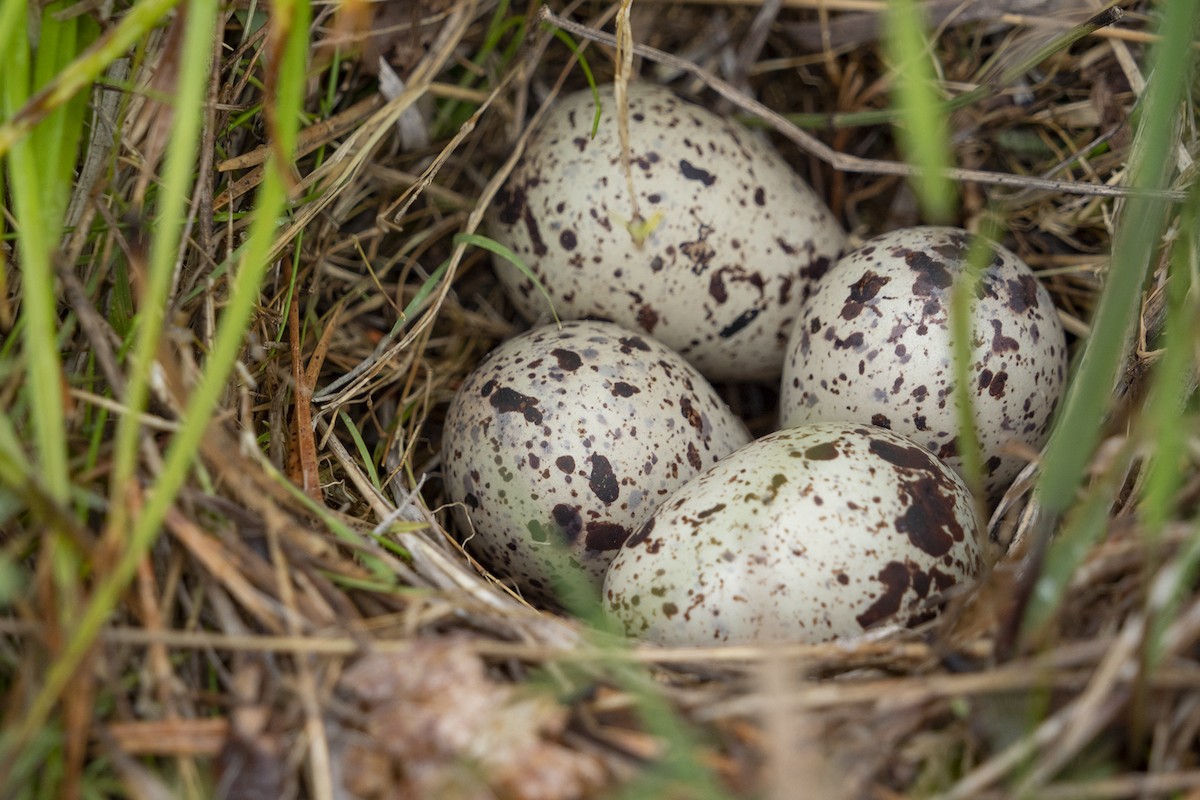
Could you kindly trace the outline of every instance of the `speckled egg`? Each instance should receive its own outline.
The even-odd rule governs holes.
[[[508,578],[538,598],[551,598],[562,582],[582,574],[597,587],[612,556],[636,526],[677,486],[750,440],[745,427],[694,368],[655,339],[604,322],[580,321],[539,328],[514,338],[495,349],[463,383],[450,406],[444,429],[443,459],[447,495],[466,512],[462,527],[469,549],[500,578]]]
[[[877,237],[844,257],[822,277],[803,304],[790,339],[781,392],[781,419],[784,427],[808,422],[842,420],[867,422],[903,433],[959,470],[959,420],[953,393],[954,374],[949,316],[951,286],[965,274],[965,262],[972,239],[966,231],[942,227],[920,227],[899,230]],[[984,463],[986,489],[993,495],[1003,490],[1025,462],[1005,449],[1014,444],[1037,448],[1043,444],[1065,380],[1067,361],[1065,335],[1051,299],[1029,268],[1011,252],[998,245],[978,284],[971,323],[972,355],[969,369],[974,410]]]
[[[602,116],[596,136],[591,135],[595,107],[590,90],[566,96],[546,114],[498,198],[489,225],[492,236],[515,251],[542,282],[561,318],[603,318],[654,335],[715,380],[776,379],[781,370],[786,340],[807,281],[822,274],[846,247],[843,231],[819,198],[761,137],[655,84],[635,83],[629,86],[629,137],[637,220],[622,164],[613,86],[600,89]],[[518,310],[531,320],[548,313],[547,304],[532,282],[507,260],[495,259],[496,270]]]
[[[603,592],[607,611],[631,635],[668,646],[793,641],[815,643],[858,634],[886,622],[911,624],[935,612],[934,596],[977,574],[981,563],[980,526],[971,496],[959,477],[924,449],[891,431],[860,424],[820,423],[775,432],[737,451],[675,492],[621,548],[607,574]]]

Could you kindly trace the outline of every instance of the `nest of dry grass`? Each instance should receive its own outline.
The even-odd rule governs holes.
[[[1184,598],[1153,669],[1143,659],[1147,604],[1173,555],[1190,542],[1200,474],[1190,466],[1174,519],[1151,548],[1132,509],[1140,459],[1120,457],[1162,323],[1161,275],[1143,300],[1142,322],[1093,471],[1123,486],[1054,620],[1035,640],[1015,636],[1034,559],[1017,546],[970,598],[957,598],[934,625],[831,645],[695,650],[601,646],[580,621],[530,606],[473,562],[458,545],[437,477],[441,418],[458,383],[493,345],[521,329],[481,252],[454,239],[475,231],[536,112],[557,90],[585,85],[571,52],[537,24],[532,1],[525,41],[473,63],[494,23],[496,0],[423,0],[372,7],[322,7],[315,33],[308,110],[323,109],[303,131],[293,238],[270,274],[238,374],[202,446],[202,460],[114,618],[60,703],[63,767],[76,791],[98,771],[137,796],[434,798],[567,798],[583,796],[701,796],[695,775],[713,775],[712,796],[1138,798],[1200,796],[1200,594]],[[1002,210],[1010,247],[1042,274],[1073,337],[1085,337],[1108,258],[1117,201],[1091,193],[1056,191],[1035,180],[1115,185],[1129,160],[1131,110],[1145,84],[1146,8],[1131,2],[1120,26],[1083,39],[952,118],[955,161],[965,169],[1013,177],[1008,186],[962,179],[960,224],[973,228],[990,206]],[[636,42],[700,66],[693,74],[639,55],[638,71],[718,108],[734,110],[714,79],[780,113],[849,114],[888,107],[889,74],[876,42],[875,3],[639,0],[631,18]],[[237,245],[265,156],[264,131],[238,121],[263,97],[252,77],[264,39],[226,17],[226,49],[214,74],[197,216],[170,311],[173,334],[162,345],[180,386],[192,381],[227,288],[212,266]],[[64,277],[69,304],[84,319],[66,350],[96,355],[113,381],[123,370],[103,321],[112,303],[114,253],[138,254],[138,225],[120,225],[121,202],[145,190],[162,147],[152,98],[115,116],[123,145],[111,176],[80,176],[93,213],[113,217],[99,241],[79,242],[77,277]],[[917,205],[903,177],[869,165],[900,160],[888,125],[821,126],[810,135],[846,160],[834,165],[777,131],[771,137],[857,238],[919,222]],[[946,87],[972,88],[994,59],[1009,59],[1062,28],[1048,1],[941,3],[936,55]],[[9,714],[19,709],[63,644],[45,563],[31,592],[1,624]],[[142,473],[149,485],[181,407],[162,392],[146,420]],[[1026,481],[1013,488],[992,522],[997,537],[1018,538],[1036,521]],[[553,9],[586,27],[611,31],[612,4],[576,1]],[[594,41],[584,51],[600,82],[614,74],[613,50]],[[169,35],[147,43],[144,77],[170,60]],[[75,404],[100,404],[102,392],[76,389]],[[103,466],[83,481],[104,485]]]

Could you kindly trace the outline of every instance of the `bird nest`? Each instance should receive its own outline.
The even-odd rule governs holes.
[[[1158,6],[1121,2],[1122,18],[1081,29],[1098,9],[1037,0],[923,4],[933,31],[928,57],[947,113],[959,226],[976,230],[992,219],[1053,296],[1074,353],[1113,362],[1068,501],[1043,502],[1042,453],[1024,453],[1030,465],[992,512],[991,537],[1012,545],[971,592],[950,597],[936,621],[826,644],[671,648],[613,640],[576,617],[532,604],[464,551],[440,482],[441,423],[456,388],[491,347],[525,329],[491,271],[482,220],[542,111],[562,92],[603,81],[620,72],[613,25],[621,4],[417,0],[373,6],[352,2],[316,7],[288,205],[237,359],[179,488],[163,488],[170,452],[236,289],[232,278],[272,164],[272,102],[287,24],[278,11],[236,6],[219,18],[187,238],[180,247],[149,405],[142,415],[135,480],[113,490],[113,429],[96,415],[121,413],[128,370],[119,322],[134,318],[155,223],[152,202],[172,132],[167,96],[186,68],[178,56],[183,15],[152,34],[91,96],[91,144],[108,141],[98,167],[83,159],[74,178],[79,212],[59,251],[61,299],[77,324],[63,327],[64,402],[80,511],[27,494],[2,527],[27,591],[9,598],[0,661],[10,723],[36,710],[49,732],[25,730],[3,764],[11,787],[113,787],[141,795],[414,798],[732,797],[1149,798],[1200,794],[1200,616],[1193,517],[1200,488],[1194,404],[1194,298],[1185,291],[1199,229],[1180,197],[1194,173],[1194,105],[1185,106],[1158,183],[1127,190],[1142,145],[1135,110],[1146,98]],[[880,22],[886,3],[869,0],[638,0],[628,7],[634,73],[761,127],[857,241],[924,220],[895,131],[902,124]],[[1138,295],[1121,298],[1137,324],[1107,337],[1119,350],[1094,352],[1115,250],[1147,204],[1161,210]],[[118,576],[124,539],[110,528],[114,503],[132,520],[171,490],[160,528],[131,572]],[[774,388],[719,387],[756,434],[774,425]],[[113,579],[112,613],[75,653],[73,619]],[[76,553],[73,595],[54,572],[64,549]],[[11,331],[22,283],[11,279],[0,322]],[[18,397],[20,378],[9,370],[0,391]],[[1157,367],[1182,351],[1176,374]]]

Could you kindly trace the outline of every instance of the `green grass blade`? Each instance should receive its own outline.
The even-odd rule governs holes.
[[[132,6],[119,22],[85,51],[66,69],[59,72],[52,83],[40,91],[0,126],[0,156],[5,155],[13,145],[27,135],[43,116],[66,103],[78,93],[91,85],[114,60],[121,57],[150,31],[180,0],[141,0]],[[13,27],[6,24],[1,30],[24,41],[25,26]],[[20,0],[5,0],[6,4],[17,3],[24,5]]]
[[[1188,438],[1179,434],[1196,352],[1193,334],[1200,322],[1192,278],[1200,248],[1197,236],[1200,231],[1200,209],[1194,192],[1193,199],[1180,217],[1179,230],[1188,234],[1176,240],[1172,255],[1167,285],[1167,314],[1162,344],[1163,353],[1155,368],[1154,381],[1147,404],[1147,414],[1141,419],[1148,440],[1153,442],[1143,498],[1139,508],[1145,536],[1156,539],[1175,510],[1177,494],[1185,479],[1185,472],[1181,468],[1185,462]]]
[[[368,473],[371,484],[382,493],[383,490],[373,458],[360,432],[346,411],[340,411],[339,417],[345,426],[354,443],[362,464]]]
[[[182,71],[177,91],[177,113],[172,140],[168,148],[159,218],[152,246],[149,305],[142,335],[153,329],[153,318],[161,319],[163,302],[155,303],[152,298],[165,298],[166,291],[156,285],[164,280],[161,272],[169,273],[180,238],[195,156],[208,69],[215,32],[218,4],[213,0],[192,0],[188,7],[189,21],[182,58],[195,68]],[[44,727],[57,699],[90,648],[151,543],[187,469],[192,454],[180,451],[178,439],[169,452],[162,480],[155,488],[130,540],[113,570],[102,578],[82,616],[71,631],[63,652],[47,673],[45,681],[9,742],[19,746]],[[136,446],[136,414],[144,405],[145,389],[157,335],[154,342],[140,344],[139,359],[130,386],[140,382],[142,401],[123,419],[117,435],[133,441],[132,451]],[[114,483],[114,513],[124,509],[124,498],[120,493],[126,482]],[[189,415],[186,429],[202,428],[207,415]],[[132,475],[131,457],[119,453],[126,480]],[[17,142],[14,154],[25,144]],[[125,20],[136,16],[133,10]]]
[[[1000,228],[992,217],[985,217],[984,227],[974,239],[967,255],[964,273],[954,284],[951,295],[949,316],[952,333],[952,351],[954,378],[952,395],[958,414],[958,452],[962,462],[962,473],[969,489],[982,507],[986,507],[982,452],[978,434],[973,388],[978,384],[971,376],[975,348],[972,341],[972,325],[977,288],[982,275],[991,261],[1000,235]]]
[[[950,166],[949,149],[950,136],[941,98],[937,94],[934,83],[935,76],[929,61],[920,9],[914,0],[895,0],[888,4],[885,20],[887,33],[884,44],[895,74],[893,94],[902,120],[896,131],[905,159],[922,169],[913,184],[927,222],[948,222],[953,218],[956,202],[955,188],[944,172]]]
[[[42,139],[39,135],[30,135],[14,143],[7,157],[8,178],[21,256],[23,280],[21,314],[25,322],[22,343],[28,382],[33,431],[42,480],[56,500],[65,500],[69,493],[66,435],[61,393],[61,362],[58,350],[57,303],[52,255],[60,226],[47,213],[45,193],[50,190],[40,162]],[[5,0],[0,17],[0,74],[4,75],[0,107],[9,117],[26,102],[31,86],[33,67],[26,33],[25,0]]]
[[[152,371],[161,338],[175,264],[186,220],[201,129],[212,43],[215,29],[215,4],[210,0],[195,0],[188,7],[189,18],[182,59],[196,68],[182,71],[176,95],[174,126],[165,159],[158,205],[153,214],[154,224],[145,289],[137,310],[135,335],[124,402],[131,412],[120,416],[114,441],[114,463],[110,487],[110,505],[109,530],[121,535],[128,527],[129,513],[126,504],[126,492],[136,469],[140,428],[139,416],[147,406]]]
[[[1036,584],[1023,620],[1023,636],[1037,636],[1053,618],[1077,565],[1081,563],[1088,553],[1109,531],[1109,516],[1117,487],[1111,475],[1107,475],[1088,488],[1083,498],[1071,511],[1058,535],[1049,546],[1043,567]]]
[[[422,283],[402,312],[400,317],[390,335],[395,335],[411,317],[419,312],[447,271],[451,262],[448,258],[440,264]]]
[[[1050,526],[1071,506],[1098,441],[1113,390],[1139,308],[1138,301],[1169,211],[1165,203],[1140,194],[1127,198],[1114,239],[1112,256],[1106,284],[1093,319],[1092,330],[1047,446],[1036,492],[1045,514],[1037,535],[1048,538]],[[1162,6],[1161,40],[1151,53],[1152,72],[1134,142],[1130,184],[1137,189],[1166,188],[1175,148],[1176,130],[1184,90],[1191,73],[1191,39],[1196,28],[1200,1],[1181,0]],[[1069,528],[1048,552],[1045,571],[1036,584],[1025,616],[1025,632],[1030,633],[1056,608],[1082,549],[1066,539],[1073,533]],[[1066,564],[1053,563],[1055,559],[1068,559]]]
[[[89,96],[85,93],[79,93],[69,101],[49,112],[36,128],[43,177],[47,188],[48,216],[57,221],[63,217],[69,200]],[[67,0],[58,0],[42,8],[37,50],[34,56],[32,88],[43,87],[52,84],[56,76],[70,65],[84,45],[95,37],[96,24],[87,16],[75,16],[60,20],[58,16],[72,4]]]
[[[571,36],[559,28],[553,28],[551,33],[568,47],[576,58],[588,84],[592,95],[595,108],[591,132],[591,136],[595,137],[600,122],[602,110],[598,88],[593,73],[587,60],[581,49]]]
[[[1121,18],[1122,12],[1117,8],[1109,8],[1085,22],[1051,38],[1048,42],[1031,53],[1022,57],[1010,66],[1002,68],[996,77],[989,79],[986,75],[980,77],[978,86],[948,100],[939,102],[942,116],[964,108],[995,95],[1056,53],[1063,51],[1102,28],[1112,25]],[[784,116],[799,127],[811,129],[859,127],[893,123],[902,119],[902,109],[882,108],[862,111],[833,113],[791,113]],[[743,120],[749,124],[764,124],[758,118]]]
[[[1186,478],[1187,446],[1196,427],[1196,414],[1186,408],[1194,364],[1197,356],[1197,333],[1200,329],[1200,307],[1195,273],[1200,263],[1200,197],[1193,191],[1192,200],[1181,215],[1179,230],[1184,234],[1175,242],[1167,285],[1167,316],[1163,338],[1165,350],[1157,365],[1144,423],[1148,440],[1153,442],[1145,489],[1139,509],[1146,541],[1154,548],[1170,517],[1177,512],[1177,498]],[[1170,566],[1174,581],[1165,597],[1148,597],[1150,622],[1146,645],[1146,665],[1152,669],[1158,662],[1163,650],[1163,637],[1188,589],[1193,586],[1200,559],[1200,536],[1193,535],[1182,551],[1174,557]],[[1161,553],[1151,552],[1151,569],[1159,566]]]
[[[515,31],[510,46],[501,52],[501,58],[495,68],[501,71],[506,67],[525,35],[525,19],[523,15],[510,16],[510,0],[500,0],[492,16],[482,42],[471,58],[471,63],[480,71],[484,69],[500,45],[501,41],[510,31]],[[451,99],[444,104],[431,127],[436,136],[448,135],[457,130],[475,110],[472,103]],[[460,88],[471,88],[477,81],[479,71],[465,70],[457,83]]]
[[[516,253],[504,245],[488,237],[477,234],[460,234],[454,236],[454,244],[460,244],[465,243],[478,247],[499,256],[515,266],[525,277],[532,281],[534,285],[546,301],[552,316],[557,324],[561,323],[549,294],[541,282],[533,272]]]

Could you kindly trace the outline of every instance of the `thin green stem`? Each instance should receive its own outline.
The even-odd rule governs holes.
[[[197,66],[181,72],[174,112],[174,124],[154,215],[156,222],[151,244],[146,285],[138,307],[125,404],[130,411],[119,419],[114,440],[114,464],[110,485],[110,512],[108,527],[112,535],[122,538],[129,525],[127,494],[137,466],[138,441],[141,429],[139,419],[148,402],[150,380],[161,337],[179,247],[185,226],[202,123],[212,39],[215,26],[215,3],[211,0],[193,0],[185,10],[188,15],[188,28],[184,43],[183,62]]]
[[[888,7],[885,46],[895,74],[893,90],[900,116],[896,132],[907,161],[921,167],[913,183],[926,219],[930,221],[947,222],[951,219],[957,201],[955,188],[946,175],[950,162],[950,152],[947,144],[950,140],[946,117],[936,92],[928,48],[916,0],[894,0]]]
[[[1094,315],[1091,332],[1047,446],[1036,492],[1043,511],[1036,533],[1040,545],[1045,545],[1056,522],[1072,505],[1102,431],[1101,421],[1107,416],[1116,380],[1139,308],[1142,289],[1152,265],[1169,210],[1167,204],[1140,192],[1126,200],[1113,241],[1112,256],[1105,287]],[[1162,6],[1161,38],[1149,61],[1153,68],[1132,150],[1131,186],[1138,189],[1160,189],[1168,186],[1181,103],[1191,72],[1191,41],[1200,13],[1198,0],[1181,0]],[[1032,636],[1058,606],[1070,575],[1084,550],[1080,545],[1095,534],[1085,526],[1072,526],[1047,551],[1045,570],[1034,586],[1024,621],[1024,632]],[[1071,542],[1071,535],[1079,535],[1080,543]]]
[[[5,742],[5,757],[12,757],[7,748],[20,748],[45,727],[49,715],[111,613],[145,553],[154,540],[167,509],[178,490],[211,409],[193,405],[188,416],[184,432],[195,431],[191,450],[180,449],[190,443],[176,440],[169,451],[162,481],[154,489],[128,543],[112,571],[103,576],[77,624],[71,628],[63,651],[51,667],[24,718]],[[165,297],[165,291],[157,285],[166,271],[168,281],[178,245],[195,158],[205,86],[209,71],[206,67],[181,70],[177,93],[177,113],[172,139],[168,149],[159,214],[159,223],[151,249],[151,287],[146,298]],[[189,21],[182,56],[184,64],[197,65],[209,64],[218,8],[217,0],[191,0],[188,7]],[[138,369],[132,379],[142,382],[143,398],[155,342],[140,342]],[[114,479],[114,510],[124,510],[124,496],[119,496],[132,472],[129,453],[124,454],[125,480]],[[122,421],[123,437],[136,443],[137,430],[133,421],[144,404],[144,399]],[[161,319],[161,303],[151,303],[141,311],[150,313],[140,336],[146,338],[155,318]],[[210,387],[205,397],[216,396]],[[17,141],[14,154],[24,145]],[[205,375],[213,379],[215,369]]]
[[[61,362],[58,350],[57,302],[51,253],[57,236],[58,224],[47,214],[46,201],[47,182],[40,159],[42,142],[38,136],[27,136],[14,143],[8,154],[8,173],[21,257],[23,282],[21,314],[25,321],[22,344],[29,389],[32,424],[42,479],[56,500],[65,500],[69,494],[69,476],[65,427],[61,393]],[[2,91],[4,114],[11,115],[25,102],[31,87],[32,73],[31,55],[25,34],[27,22],[25,0],[5,0],[0,16],[0,72],[4,75]]]
[[[153,28],[180,0],[141,0],[132,6],[119,22],[84,52],[67,68],[57,74],[54,81],[28,100],[23,107],[12,113],[4,124],[0,124],[0,156],[5,155],[14,144],[24,138],[45,115],[62,105],[94,82],[114,60],[121,57]],[[24,40],[25,26],[13,27],[6,24],[1,30]],[[17,3],[24,5],[20,0],[6,0],[6,5]],[[4,82],[9,83],[10,75],[6,73]]]

